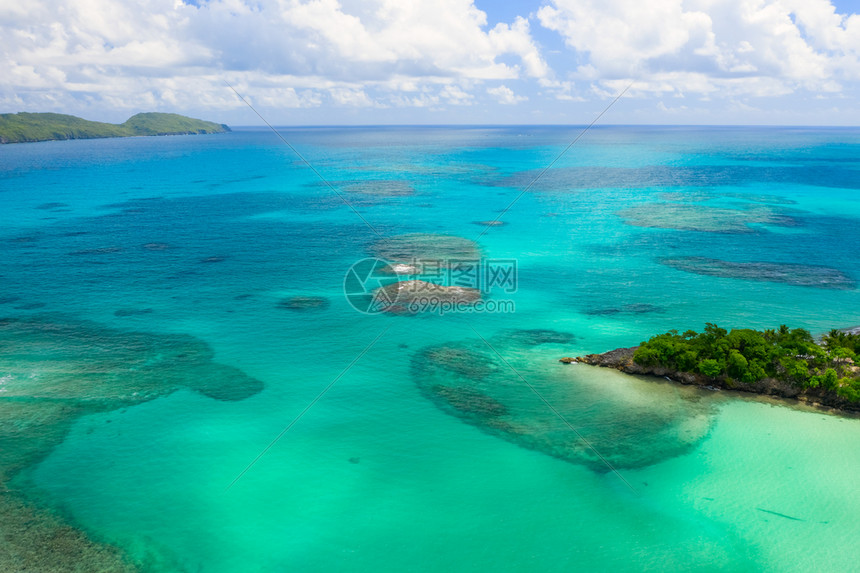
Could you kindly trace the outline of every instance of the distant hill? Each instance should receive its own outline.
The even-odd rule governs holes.
[[[122,124],[114,124],[90,121],[69,115],[50,113],[23,113],[0,114],[0,144],[57,140],[140,136],[220,133],[230,131],[228,126],[169,113],[138,113]]]

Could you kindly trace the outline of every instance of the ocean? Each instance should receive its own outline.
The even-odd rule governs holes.
[[[582,127],[499,127],[345,127],[280,129],[312,169],[271,131],[250,127],[219,135],[63,141],[0,146],[0,238],[5,252],[0,272],[0,478],[2,523],[21,521],[19,499],[36,508],[41,521],[16,533],[49,567],[113,558],[152,572],[403,571],[847,571],[856,568],[860,420],[759,397],[703,390],[581,365],[561,365],[558,358],[628,347],[669,329],[803,327],[815,334],[860,325],[860,128],[596,126],[553,164]],[[422,278],[483,289],[482,308],[376,312],[359,291],[395,279],[358,273],[360,287],[346,277],[368,257],[420,264]],[[97,547],[89,553],[47,541],[59,522],[72,525]]]

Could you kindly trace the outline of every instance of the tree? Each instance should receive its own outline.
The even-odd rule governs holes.
[[[706,376],[714,378],[721,374],[723,369],[723,365],[718,361],[714,359],[705,359],[700,362],[698,367],[700,372]]]
[[[780,360],[780,363],[784,370],[784,376],[795,383],[804,385],[810,377],[807,364],[803,361],[793,357],[785,357]]]
[[[852,361],[856,360],[856,355],[852,351],[847,348],[842,347],[838,347],[831,350],[830,354],[831,358],[838,362],[847,362],[849,358]]]
[[[698,360],[698,356],[696,352],[692,350],[685,350],[677,359],[677,366],[680,371],[690,372],[695,371]]]
[[[838,395],[850,401],[860,401],[860,380],[854,379],[850,379],[846,377],[839,380],[837,390],[836,389]]]
[[[766,377],[766,372],[761,362],[757,360],[749,360],[747,375],[744,379],[745,382],[755,382],[762,379]]]
[[[727,373],[732,377],[739,380],[743,380],[748,371],[748,361],[738,350],[732,349],[729,354],[727,360]]]
[[[634,353],[633,361],[641,365],[650,366],[659,365],[661,362],[661,357],[659,352],[654,348],[649,346],[647,342],[642,342]]]
[[[837,373],[833,368],[828,368],[825,372],[821,379],[821,385],[825,388],[831,390],[836,389],[839,381]]]
[[[634,362],[649,366],[660,366],[678,371],[697,372],[711,378],[724,376],[750,384],[770,376],[804,388],[819,387],[826,392],[835,392],[844,397],[856,396],[860,401],[860,376],[847,366],[850,360],[860,359],[860,336],[834,330],[825,335],[821,344],[817,344],[807,330],[801,328],[791,329],[786,325],[764,331],[749,329],[735,329],[729,332],[712,323],[707,323],[701,335],[690,329],[679,335],[677,329],[656,335],[641,344],[634,355]]]
[[[831,351],[837,348],[844,348],[856,354],[860,349],[860,334],[851,334],[838,330],[834,329],[824,336],[822,340],[826,348]]]

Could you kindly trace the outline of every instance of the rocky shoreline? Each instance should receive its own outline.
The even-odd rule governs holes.
[[[725,376],[709,377],[699,373],[679,371],[660,366],[645,366],[634,362],[633,357],[637,347],[619,348],[600,354],[589,354],[582,356],[561,358],[559,361],[565,364],[580,363],[602,367],[613,368],[627,374],[658,377],[686,385],[693,385],[715,390],[720,389],[738,391],[798,401],[809,405],[825,407],[844,412],[860,413],[860,404],[846,400],[833,393],[817,388],[801,388],[773,378],[765,378],[753,383],[745,383]]]

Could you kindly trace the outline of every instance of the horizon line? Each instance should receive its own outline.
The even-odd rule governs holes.
[[[351,124],[281,124],[273,123],[272,125],[281,128],[392,128],[439,127],[477,128],[498,127],[582,127],[588,123],[452,123],[433,123]],[[846,129],[859,129],[860,125],[814,124],[703,124],[623,123],[606,123],[594,125],[591,129],[614,127],[661,127],[682,128],[687,127],[700,128],[704,127],[719,128],[823,128]],[[233,129],[270,129],[265,124],[248,124],[238,125],[224,124]]]

